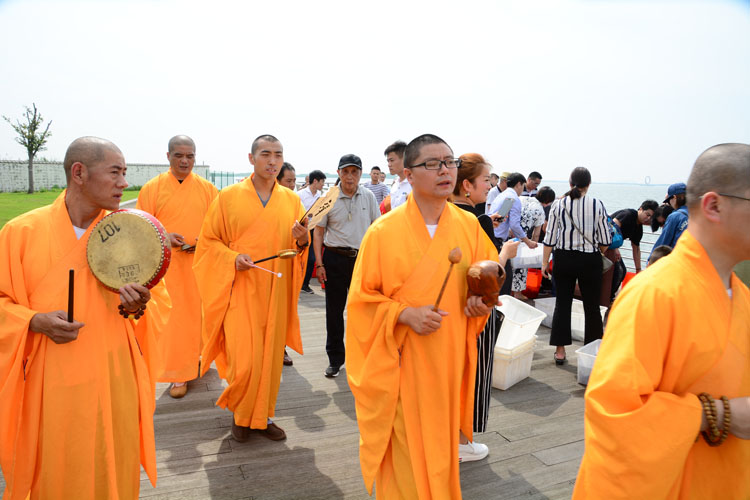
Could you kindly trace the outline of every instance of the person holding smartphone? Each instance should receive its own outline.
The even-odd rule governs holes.
[[[493,200],[489,211],[490,215],[496,214],[505,218],[497,226],[494,231],[495,237],[501,241],[506,241],[510,238],[515,237],[524,243],[530,248],[536,248],[538,244],[527,237],[526,233],[521,225],[521,220],[522,204],[520,199],[520,195],[523,191],[526,180],[522,173],[511,173],[507,180],[507,189],[501,193]]]

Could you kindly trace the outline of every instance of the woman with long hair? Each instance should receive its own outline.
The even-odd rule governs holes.
[[[494,237],[493,220],[483,213],[477,213],[476,206],[484,203],[491,186],[489,166],[482,156],[476,153],[460,155],[460,166],[457,173],[457,179],[451,200],[455,205],[476,215],[482,227],[497,248],[500,248],[499,261],[506,271],[506,280],[500,293],[509,294],[512,274],[509,261],[516,253],[518,242],[499,243]],[[494,356],[494,349],[502,321],[502,314],[494,308],[477,342],[478,353],[474,405],[474,432],[485,432],[488,418]],[[476,442],[472,443],[462,434],[460,438],[459,457],[462,462],[479,460],[488,455],[488,446]]]
[[[550,210],[547,232],[545,236],[542,275],[549,277],[549,259],[554,248],[554,261],[553,272],[557,293],[549,345],[557,346],[554,358],[556,364],[562,365],[566,359],[565,346],[572,344],[571,331],[571,312],[574,289],[578,281],[583,301],[585,320],[585,345],[603,336],[603,327],[599,304],[602,282],[602,254],[612,242],[607,220],[607,213],[603,203],[587,194],[591,181],[591,173],[584,167],[576,167],[569,178],[570,190],[563,198],[554,202]]]

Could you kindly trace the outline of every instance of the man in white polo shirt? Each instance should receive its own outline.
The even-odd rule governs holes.
[[[390,195],[390,206],[392,210],[405,202],[412,189],[404,171],[404,164],[403,159],[407,144],[402,141],[396,141],[385,149],[384,154],[385,155],[390,173],[397,176],[391,188]]]
[[[352,153],[341,157],[338,168],[340,193],[334,205],[318,224],[314,233],[313,246],[317,263],[317,278],[321,283],[325,282],[326,290],[326,328],[327,332],[326,351],[329,358],[329,365],[325,372],[325,376],[330,378],[338,376],[341,367],[345,361],[344,328],[344,312],[355,262],[362,239],[369,226],[381,214],[373,192],[358,184],[362,173],[361,159]],[[325,243],[325,253],[321,250]]]

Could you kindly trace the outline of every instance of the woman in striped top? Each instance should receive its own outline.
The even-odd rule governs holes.
[[[556,346],[555,358],[556,364],[563,364],[566,358],[565,346],[571,344],[571,312],[574,289],[577,281],[582,295],[585,317],[585,344],[603,337],[603,326],[599,306],[602,278],[602,262],[601,255],[611,243],[606,210],[602,202],[586,194],[591,182],[591,174],[585,167],[577,167],[572,171],[569,182],[571,189],[563,198],[554,202],[550,210],[547,231],[544,239],[543,276],[549,277],[548,267],[550,255],[554,249],[553,275],[557,292],[550,339],[550,345]]]

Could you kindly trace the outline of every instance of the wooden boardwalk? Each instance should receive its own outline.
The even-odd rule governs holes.
[[[347,383],[344,369],[338,378],[328,379],[322,375],[326,367],[324,295],[314,283],[315,295],[301,294],[299,309],[305,356],[290,351],[295,366],[284,367],[275,420],[289,436],[285,442],[273,442],[254,434],[247,443],[237,443],[230,435],[231,413],[214,406],[224,385],[213,369],[202,379],[190,382],[190,391],[183,400],[174,400],[167,395],[168,384],[158,384],[155,418],[156,450],[159,478],[155,489],[142,472],[141,498],[186,500],[193,499],[368,499],[362,480],[358,458],[358,435],[353,398]],[[553,364],[548,330],[541,326],[534,356],[531,377],[504,391],[493,389],[488,432],[475,437],[490,447],[488,459],[461,465],[462,490],[465,499],[566,499],[570,497],[583,450],[583,387],[576,383],[575,351],[580,342],[568,348],[569,364],[559,368]]]

